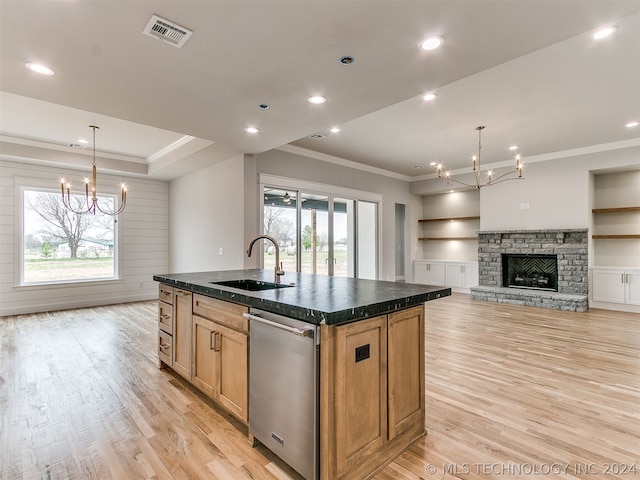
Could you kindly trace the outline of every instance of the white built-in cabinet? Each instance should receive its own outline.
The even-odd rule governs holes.
[[[447,263],[445,266],[445,271],[446,285],[451,287],[467,289],[478,285],[478,267],[477,263]]]
[[[415,283],[439,286],[445,286],[445,264],[442,262],[420,261],[415,261],[414,274]]]
[[[414,283],[450,287],[453,291],[465,293],[469,293],[469,288],[478,285],[478,267],[477,262],[466,262],[439,260],[416,260],[414,263]]]
[[[592,271],[592,302],[602,302],[625,305],[636,305],[640,306],[640,269],[593,268]]]

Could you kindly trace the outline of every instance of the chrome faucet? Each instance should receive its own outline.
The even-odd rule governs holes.
[[[249,258],[251,254],[254,243],[260,239],[270,240],[274,244],[275,248],[275,253],[276,257],[275,262],[276,263],[274,271],[274,281],[276,284],[280,283],[280,276],[284,275],[285,273],[283,269],[282,264],[279,259],[279,247],[277,241],[273,237],[266,235],[260,235],[251,241],[246,252]]]

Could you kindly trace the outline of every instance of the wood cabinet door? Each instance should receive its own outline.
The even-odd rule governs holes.
[[[218,374],[218,365],[216,352],[220,341],[214,322],[193,314],[193,384],[211,398],[215,399],[216,395],[219,375]]]
[[[217,383],[216,400],[235,415],[246,422],[248,421],[248,335],[216,323],[215,328],[219,341],[217,348],[217,360],[219,364],[219,377]]]
[[[339,327],[336,331],[334,364],[335,378],[334,414],[335,418],[335,442],[336,478],[339,478],[355,465],[364,461],[387,441],[387,316],[380,316]]]
[[[417,421],[424,425],[424,397],[424,382],[425,378],[424,361],[424,307],[423,305],[390,314],[388,318],[388,419],[388,438],[392,439],[406,429],[415,426]]]
[[[174,289],[173,306],[174,304],[174,331],[173,340],[174,344],[173,353],[173,370],[191,381],[192,347],[192,296],[191,292],[184,290]]]

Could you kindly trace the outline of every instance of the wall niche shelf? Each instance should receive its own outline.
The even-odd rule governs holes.
[[[623,207],[601,208],[593,208],[591,212],[594,214],[626,213],[635,212],[640,211],[640,206],[632,206],[628,207]],[[592,239],[640,239],[640,234],[606,234],[604,235],[592,235]]]
[[[622,234],[618,235],[592,235],[592,239],[640,239],[640,234],[632,234],[624,235],[626,234]]]
[[[477,236],[473,237],[420,237],[419,240],[441,240],[445,241],[452,240],[477,240]]]
[[[481,216],[469,216],[465,217],[450,217],[442,218],[426,219],[422,219],[418,220],[420,223],[433,222],[454,221],[459,220],[457,221],[472,220],[479,220]]]
[[[418,222],[421,223],[442,222],[465,221],[472,221],[479,220],[481,216],[460,216],[458,217],[449,217],[426,219],[419,219]],[[460,240],[464,241],[477,240],[477,235],[475,236],[471,236],[437,237],[419,237],[418,240],[431,241],[443,241]]]
[[[623,213],[636,211],[640,211],[640,206],[633,206],[629,207],[625,207],[603,208],[596,208],[592,209],[592,213],[596,214],[611,213]]]

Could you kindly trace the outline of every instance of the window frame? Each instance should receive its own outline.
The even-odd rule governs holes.
[[[55,280],[39,282],[25,282],[24,277],[24,223],[25,219],[24,212],[24,199],[25,191],[32,191],[46,193],[60,193],[58,189],[52,187],[51,182],[47,180],[16,177],[14,180],[16,189],[15,214],[15,289],[62,288],[71,286],[120,283],[123,281],[121,276],[122,268],[122,255],[120,254],[121,236],[120,222],[115,219],[114,224],[113,275],[109,277],[76,279]],[[117,208],[119,202],[119,197],[117,193],[113,192],[107,187],[98,196],[103,197],[112,197]]]

